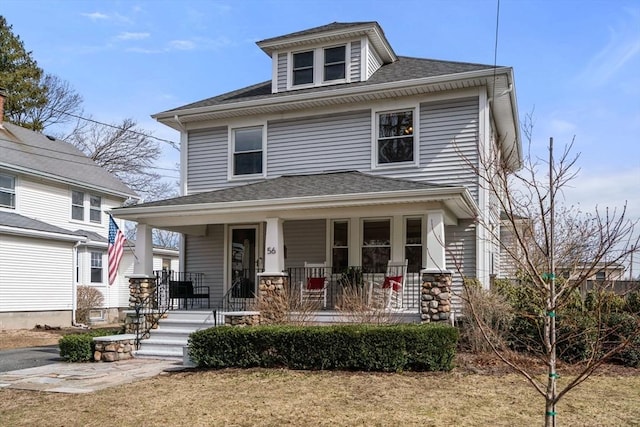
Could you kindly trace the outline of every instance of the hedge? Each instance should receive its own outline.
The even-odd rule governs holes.
[[[280,367],[310,370],[353,370],[395,372],[404,370],[425,371],[447,371],[452,369],[458,338],[458,330],[448,325],[344,325],[340,326],[260,326],[243,328],[235,327],[217,327],[191,333],[189,340],[189,356],[199,367],[216,369],[233,367],[240,368],[263,367],[271,368]]]
[[[72,362],[84,362],[93,360],[93,354],[95,350],[95,345],[93,341],[93,337],[113,335],[121,333],[121,331],[117,329],[98,329],[83,333],[66,335],[60,338],[59,343],[60,355],[65,361]]]

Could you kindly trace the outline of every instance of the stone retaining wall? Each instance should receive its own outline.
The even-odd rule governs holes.
[[[123,334],[121,335],[115,335],[99,337],[94,337],[93,340],[95,342],[94,361],[99,362],[111,362],[133,358],[132,352],[135,348],[135,335],[131,334]]]
[[[236,326],[241,327],[258,325],[260,324],[261,316],[259,312],[239,312],[235,313],[231,312],[232,313],[225,313],[225,326]]]

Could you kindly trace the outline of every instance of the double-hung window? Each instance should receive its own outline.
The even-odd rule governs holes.
[[[349,222],[345,220],[337,220],[333,222],[332,258],[332,265],[334,269],[334,272],[340,272],[346,270],[349,265],[349,238],[348,240],[349,232]]]
[[[374,219],[363,221],[362,242],[362,265],[363,271],[368,273],[373,272],[385,272],[391,255],[391,228],[389,219]]]
[[[89,217],[91,222],[97,223],[101,223],[101,196],[89,195],[90,205],[90,213]]]
[[[313,84],[314,80],[314,51],[306,51],[306,52],[293,53],[293,85]]]
[[[324,81],[328,81],[345,79],[346,59],[346,46],[339,46],[330,48],[324,49]]]
[[[2,174],[0,174],[0,207],[15,209],[15,179],[13,176]]]
[[[263,126],[256,127],[233,129],[233,176],[257,175],[263,173]]]
[[[103,256],[103,252],[90,252],[91,260],[91,283],[103,283],[103,261],[102,263]]]
[[[423,251],[422,240],[422,222],[421,218],[407,218],[405,222],[405,258],[408,262],[408,272],[413,273],[419,272],[422,268],[422,255]]]
[[[84,192],[76,191],[72,191],[72,208],[71,206],[72,213],[72,219],[82,221],[84,221]]]
[[[410,109],[401,111],[383,112],[377,113],[376,157],[378,165],[386,165],[400,163],[410,163],[415,162],[416,157],[414,141],[414,110]]]

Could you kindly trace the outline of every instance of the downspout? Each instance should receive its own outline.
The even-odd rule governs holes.
[[[77,259],[78,261],[77,253],[77,249],[83,241],[77,241],[74,245],[72,249],[73,262],[72,263],[73,268],[72,277],[72,314],[71,325],[75,327],[80,325],[76,323],[77,299],[77,279],[76,275],[78,270]]]

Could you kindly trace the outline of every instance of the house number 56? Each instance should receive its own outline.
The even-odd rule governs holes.
[[[272,247],[267,247],[267,254],[274,255],[272,254],[276,254],[276,248]]]

